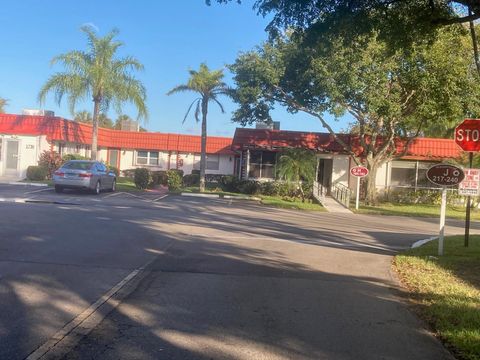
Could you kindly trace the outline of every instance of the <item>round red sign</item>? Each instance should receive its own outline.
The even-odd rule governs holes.
[[[455,141],[464,151],[473,152],[480,152],[480,119],[465,119],[461,124],[456,127],[455,132]]]
[[[438,164],[429,168],[426,173],[427,179],[431,182],[437,185],[444,186],[453,186],[457,185],[462,182],[465,176],[464,171],[459,167],[447,164]]]
[[[364,177],[368,175],[369,171],[366,167],[362,166],[356,166],[350,169],[351,176],[352,175],[356,177]]]

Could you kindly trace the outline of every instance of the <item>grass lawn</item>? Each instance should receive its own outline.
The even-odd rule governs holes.
[[[396,256],[394,260],[394,266],[402,282],[410,292],[412,299],[418,307],[419,313],[430,325],[447,346],[452,349],[459,358],[473,360],[480,360],[480,236],[471,236],[469,249],[463,246],[463,235],[445,238],[445,255],[441,257],[437,256],[438,241],[434,241]]]
[[[365,214],[392,215],[428,217],[439,217],[440,213],[440,205],[409,204],[403,204],[383,203],[376,206],[363,206],[361,205],[357,211],[353,208],[350,209],[355,212]],[[454,207],[447,205],[446,217],[450,218],[465,219],[465,207]],[[475,210],[471,212],[471,220],[480,220],[480,211]]]
[[[136,187],[134,182],[133,179],[124,177],[117,177],[117,182],[116,189],[117,191],[134,192],[139,192],[144,191],[137,188]]]
[[[278,196],[252,195],[247,195],[239,193],[221,191],[217,188],[213,187],[207,185],[207,190],[206,188],[205,193],[216,194],[222,197],[224,195],[248,197],[256,198],[260,198],[262,204],[275,207],[287,209],[303,210],[322,211],[327,211],[320,204],[309,202],[302,203],[300,200],[295,200],[285,199]],[[184,192],[189,193],[199,193],[199,187],[188,187],[181,189],[178,193]]]
[[[261,204],[287,209],[305,210],[318,211],[326,211],[326,209],[321,205],[317,203],[309,202],[302,203],[302,200],[290,200],[275,196],[267,196],[261,195]]]

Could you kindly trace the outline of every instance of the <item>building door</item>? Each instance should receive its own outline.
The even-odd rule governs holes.
[[[7,140],[6,143],[5,169],[5,175],[18,176],[19,158],[19,140]]]
[[[326,190],[327,195],[331,194],[330,193],[331,187],[332,174],[333,166],[333,160],[331,159],[326,159],[320,158],[319,161],[318,171],[317,178],[318,183],[323,186]]]
[[[118,162],[119,158],[119,150],[117,149],[109,149],[109,159],[108,163],[110,167],[111,166],[118,168],[119,166]]]

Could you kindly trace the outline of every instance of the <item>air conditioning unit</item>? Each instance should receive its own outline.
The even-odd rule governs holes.
[[[23,109],[22,111],[22,115],[39,116],[46,116],[51,117],[55,116],[55,115],[54,111],[49,110],[31,109]]]

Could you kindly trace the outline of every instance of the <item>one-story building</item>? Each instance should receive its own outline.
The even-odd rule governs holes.
[[[61,155],[70,154],[78,154],[86,157],[90,157],[90,147],[92,136],[92,126],[64,119],[59,117],[0,114],[0,178],[9,179],[20,179],[25,177],[28,165],[37,165],[40,154],[44,151],[55,151]],[[99,128],[98,139],[98,156],[100,160],[121,170],[125,170],[143,167],[155,170],[181,169],[186,175],[199,168],[201,141],[201,136],[148,132],[124,131]],[[233,174],[235,170],[235,160],[236,154],[231,148],[231,138],[208,136],[206,174]]]
[[[275,179],[278,153],[285,148],[305,148],[317,153],[318,163],[317,181],[328,194],[333,187],[341,187],[355,190],[355,180],[350,174],[350,168],[356,165],[339,143],[329,133],[319,133],[292,131],[266,128],[249,129],[237,127],[233,138],[208,136],[207,141],[207,174],[236,175],[240,179],[252,179],[266,181]],[[40,116],[0,114],[0,178],[20,179],[25,177],[27,166],[36,165],[42,151],[56,151],[62,155],[72,153],[89,157],[92,132],[91,125],[76,122],[53,116]],[[141,167],[157,170],[181,169],[186,175],[199,168],[201,136],[151,132],[123,131],[100,128],[98,136],[99,159],[121,171]],[[399,145],[398,158],[383,165],[377,172],[376,183],[378,189],[382,190],[396,187],[419,188],[429,186],[425,176],[426,169],[432,164],[448,159],[461,157],[462,150],[452,140],[448,139],[417,138],[411,143],[406,152]],[[359,143],[354,135],[339,134],[343,141],[352,144]]]

